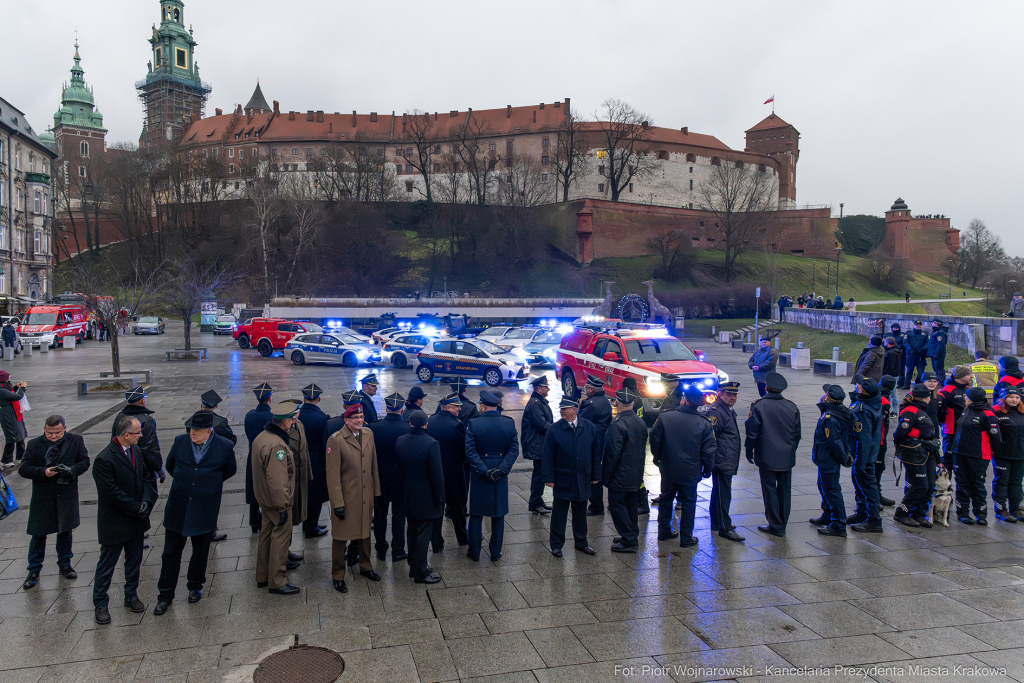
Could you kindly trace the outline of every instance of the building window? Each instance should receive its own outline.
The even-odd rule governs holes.
[[[34,196],[34,213],[38,214],[42,213],[42,197],[41,192],[37,190]]]
[[[22,281],[23,279],[23,274],[21,270],[18,270],[18,276],[17,293],[22,293],[22,289],[23,285]]]
[[[605,189],[605,184],[601,183],[599,184],[598,185],[598,192],[600,193],[604,193]]]
[[[690,179],[689,184],[689,188],[692,192],[694,183],[693,179]]]
[[[549,138],[542,138],[542,147],[545,148],[549,147]]]
[[[506,145],[506,149],[510,152],[513,148],[513,142],[511,141],[507,141]]]
[[[18,252],[23,252],[23,230],[18,229],[16,233],[16,237],[15,250]],[[19,291],[20,289],[20,281],[19,283]]]
[[[18,147],[15,152],[15,169],[19,171],[21,170],[21,151]]]
[[[155,48],[155,65],[159,68],[162,64],[162,48]]]
[[[89,143],[86,141],[81,141],[80,146],[80,155],[83,157],[89,157]]]
[[[42,254],[42,239],[40,231],[35,231],[34,238],[34,253],[38,254]]]
[[[413,171],[413,167],[411,164],[407,164],[405,168],[406,173],[412,173]]]
[[[549,165],[549,157],[547,156],[542,156],[542,158],[541,162],[543,166],[545,166]]]
[[[405,184],[407,193],[412,193],[413,191],[413,182],[408,180]]]
[[[299,153],[299,149],[297,148],[292,148],[291,154],[296,157]]]
[[[238,152],[238,157],[239,159],[243,159],[245,150],[243,149],[239,149]]]
[[[178,68],[186,69],[188,68],[187,59],[187,53],[185,49],[179,48],[175,48],[175,63]]]
[[[542,182],[544,182],[548,181],[549,177],[549,174],[547,173],[542,173]]]
[[[231,163],[233,164],[229,164],[229,174],[234,174],[235,170],[235,164]]]
[[[435,173],[441,171],[441,166],[438,162],[433,164],[433,169]]]
[[[691,165],[689,168],[689,173],[693,174],[693,168]]]
[[[235,156],[235,152],[234,148],[230,148],[229,151],[229,155],[228,153],[229,158],[234,158]]]
[[[219,148],[214,148],[213,151],[213,155],[214,159],[218,159],[219,157]]]
[[[489,151],[496,151],[496,144],[494,143],[490,143],[489,146]]]
[[[403,156],[403,149],[400,148],[396,148],[395,152],[397,157],[398,155],[399,157]]]
[[[326,148],[321,148],[320,150],[320,154],[321,156],[325,156],[327,155],[327,151]]]
[[[601,177],[605,175],[605,166],[603,165],[599,165],[598,168],[598,173]]]
[[[16,210],[21,211],[23,207],[23,195],[21,189],[17,189],[16,192],[17,201],[16,202]]]
[[[410,158],[413,156],[413,152],[412,148],[406,148],[405,151],[405,156],[406,158]]]
[[[441,150],[440,145],[435,145],[434,148],[433,153],[436,154],[440,154],[441,152]]]
[[[401,174],[402,172],[402,165],[398,164],[396,166],[396,173]]]
[[[278,149],[274,148],[273,148],[271,152],[272,156],[276,158],[278,155]]]
[[[312,156],[313,154],[313,149],[311,148],[307,148],[306,151],[306,155],[308,156]]]
[[[634,187],[633,183],[629,183],[629,192],[632,193],[634,192]]]

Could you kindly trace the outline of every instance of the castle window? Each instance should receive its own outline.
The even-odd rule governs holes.
[[[547,182],[549,178],[549,174],[547,173],[542,173],[541,177],[542,181],[543,182]]]
[[[512,141],[508,141],[506,145],[507,150],[511,151],[513,148],[513,143]]]
[[[633,193],[634,189],[634,187],[633,183],[630,183],[629,186],[629,192],[632,193]]]
[[[162,66],[162,48],[155,48],[155,63],[157,67]]]
[[[219,148],[214,148],[213,151],[213,156],[215,159],[219,158]]]
[[[496,144],[494,143],[489,143],[489,151],[496,151]]]
[[[187,60],[187,50],[180,48],[175,48],[175,65],[180,68],[184,69],[188,69]]]
[[[549,156],[542,156],[541,162],[543,166],[545,166],[549,165]]]
[[[692,153],[688,153],[686,157],[686,161],[689,163],[695,163],[696,159],[696,155]]]
[[[278,155],[278,151],[275,147],[273,150],[272,148],[272,155],[273,157],[277,157]]]
[[[660,150],[658,154],[658,159],[661,160],[669,160],[669,153],[665,150]]]
[[[234,148],[230,148],[229,151],[228,155],[230,158],[234,158],[235,154],[235,152]]]
[[[691,167],[693,166],[689,167],[689,173],[693,174],[693,167]]]
[[[549,147],[549,138],[544,137],[546,138],[542,138],[542,147],[545,148]]]
[[[700,221],[699,225],[701,228],[705,227],[704,221]]]
[[[313,154],[313,149],[311,148],[307,148],[306,151],[306,155],[308,156],[312,156]]]
[[[229,174],[234,174],[235,170],[235,166],[232,162],[232,164],[229,164]]]
[[[413,191],[413,182],[408,180],[405,184],[407,193],[412,193]]]
[[[240,159],[244,158],[244,154],[245,150],[243,149],[239,149],[238,154],[239,159]]]
[[[413,152],[412,148],[406,148],[405,153],[406,158],[410,158],[413,156]]]
[[[396,148],[395,152],[397,157],[398,155],[399,157],[403,156],[403,149],[400,148]]]
[[[440,172],[441,170],[441,166],[439,163],[435,163],[434,162],[433,167],[434,172]]]
[[[34,213],[38,214],[42,212],[42,197],[41,192],[37,190],[34,197]]]
[[[760,172],[764,172],[766,171],[766,167],[764,164],[760,164],[759,166],[759,170]]]
[[[714,166],[720,166],[721,164],[720,158],[716,157],[712,157],[711,164]]]
[[[397,166],[396,164],[396,173],[400,174],[401,172],[402,174],[402,167],[399,163]]]
[[[291,154],[296,157],[299,153],[299,149],[297,148],[292,148]]]
[[[407,164],[406,167],[406,172],[408,173],[412,173],[413,171],[413,167],[411,164]]]
[[[440,154],[441,152],[441,150],[440,145],[435,145],[433,151],[434,154]]]
[[[82,179],[87,177],[87,170],[85,166],[79,166],[79,175]]]
[[[689,184],[689,188],[692,192],[693,188],[693,179],[690,179]]]
[[[174,9],[173,14],[173,18],[175,22],[180,22],[181,19],[180,14],[180,10],[178,9]]]
[[[604,193],[605,189],[605,185],[602,183],[600,184],[598,184],[598,192],[600,193]]]
[[[376,156],[381,157],[384,155],[384,148],[378,147],[376,150]]]
[[[599,165],[598,168],[598,173],[601,177],[605,175],[605,166],[603,165]]]
[[[82,141],[80,144],[80,153],[82,157],[89,157],[89,143],[86,141]]]
[[[735,164],[735,168],[740,169],[741,169],[745,166],[744,165],[742,161],[736,161]]]
[[[326,148],[321,148],[320,151],[320,155],[322,156],[326,156],[327,152]],[[365,155],[365,151],[361,149],[360,151],[360,155]]]

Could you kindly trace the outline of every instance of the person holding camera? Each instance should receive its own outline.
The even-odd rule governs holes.
[[[20,402],[24,396],[27,388],[27,383],[22,381],[12,385],[9,372],[0,370],[0,422],[6,443],[1,461],[3,467],[11,467],[20,462],[25,455],[25,440],[28,436],[21,411]]]
[[[43,435],[29,442],[19,473],[22,477],[32,480],[32,496],[30,505],[27,532],[32,538],[29,545],[28,564],[28,575],[22,586],[27,590],[37,585],[44,559],[47,535],[56,534],[57,563],[62,577],[75,580],[78,574],[72,567],[72,531],[80,525],[79,503],[77,479],[89,469],[90,461],[83,437],[66,432],[65,419],[59,415],[52,415],[46,418]]]

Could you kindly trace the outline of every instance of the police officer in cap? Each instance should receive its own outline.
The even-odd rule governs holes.
[[[941,378],[945,377],[944,367],[944,363],[946,351],[946,346],[948,342],[948,330],[942,321],[936,318],[932,322],[932,332],[927,345],[927,352],[932,361],[933,371]]]
[[[588,374],[584,390],[586,397],[579,404],[579,417],[592,423],[597,427],[598,437],[598,449],[599,457],[603,457],[604,447],[604,435],[612,420],[612,407],[604,389],[604,382],[595,376]],[[603,487],[599,481],[592,485],[587,516],[604,516],[604,498]],[[600,467],[594,473],[600,474]]]
[[[906,372],[904,389],[917,382],[921,382],[922,375],[925,371],[926,365],[927,350],[929,338],[922,329],[922,321],[916,320],[912,331],[908,332],[905,340],[906,356]],[[914,379],[915,368],[917,375]]]
[[[730,381],[721,384],[714,403],[709,406],[706,414],[713,427],[717,445],[716,458],[712,473],[712,489],[709,505],[709,513],[712,531],[718,531],[719,536],[734,541],[741,542],[746,539],[737,533],[729,515],[732,479],[738,471],[741,446],[736,414],[732,407],[737,401],[740,382]]]
[[[591,486],[601,475],[601,459],[599,431],[592,423],[578,416],[579,404],[570,398],[564,396],[560,404],[561,419],[550,427],[545,435],[542,465],[545,485],[553,488],[553,505],[549,538],[551,554],[561,558],[568,513],[571,507],[573,517],[572,524],[575,549],[589,555],[596,554],[587,541],[586,505],[591,493]]]
[[[469,420],[475,417],[479,414],[475,403],[465,396],[465,392],[469,385],[461,376],[457,376],[454,381],[449,383],[452,392],[456,393],[462,405],[460,409],[459,418],[463,423],[468,423]],[[435,415],[442,411],[442,406],[439,404],[435,410]]]
[[[759,471],[767,525],[758,526],[758,530],[779,537],[784,537],[791,507],[792,470],[795,465],[795,455],[801,436],[800,413],[796,405],[783,397],[782,392],[789,386],[785,377],[776,372],[770,372],[765,376],[766,394],[752,403],[745,425],[746,438],[745,447],[747,460],[758,467]]]
[[[360,401],[364,418],[364,423],[367,427],[379,419],[373,401],[373,396],[375,396],[379,388],[379,382],[375,373],[372,373],[359,379],[361,386],[360,397]]]
[[[507,476],[519,455],[518,436],[513,419],[498,413],[499,399],[488,391],[482,391],[479,409],[481,414],[468,422],[466,440],[466,458],[470,465],[472,474],[469,492],[468,558],[478,562],[482,543],[482,521],[485,516],[491,518],[491,536],[489,544],[490,560],[495,561],[501,557],[504,531],[504,517],[508,512],[508,483]]]
[[[859,532],[882,533],[878,484],[876,478],[875,465],[880,447],[882,428],[882,411],[880,390],[876,382],[871,378],[858,375],[854,378],[857,386],[856,400],[851,406],[854,422],[854,461],[851,474],[855,491],[856,513],[847,519],[851,530]]]
[[[550,389],[546,375],[531,379],[530,384],[533,388],[533,393],[526,404],[521,423],[521,441],[523,457],[533,463],[528,506],[529,511],[535,514],[549,514],[551,509],[543,500],[543,491],[544,487],[541,461],[542,459],[544,439],[547,431],[553,423],[553,414],[547,398]]]
[[[818,527],[817,532],[822,535],[845,537],[847,517],[840,478],[841,468],[852,466],[854,445],[853,415],[844,404],[845,392],[841,385],[824,384],[824,394],[818,404],[820,415],[815,430],[812,448],[812,461],[818,468],[817,486],[822,498],[822,516],[808,520]]]
[[[322,390],[315,382],[302,389],[304,401],[298,415],[299,420],[303,426],[308,443],[310,467],[313,477],[309,487],[306,518],[302,525],[305,538],[317,538],[327,533],[326,526],[319,523],[323,504],[329,499],[327,485],[325,458],[326,443],[328,436],[327,427],[330,416],[323,412],[319,406]]]
[[[378,560],[384,561],[389,547],[387,540],[387,523],[389,508],[391,512],[391,551],[393,563],[408,558],[406,542],[406,519],[404,505],[404,492],[403,475],[397,450],[397,439],[410,433],[410,423],[402,419],[401,413],[405,399],[400,393],[393,393],[384,399],[386,415],[368,428],[373,434],[377,457],[378,475],[381,493],[375,500],[373,512],[373,529]]]
[[[244,430],[249,444],[246,467],[245,480],[245,500],[249,507],[249,525],[253,533],[259,533],[262,523],[260,508],[255,496],[253,485],[252,454],[252,444],[255,439],[272,420],[271,405],[273,392],[272,388],[266,381],[252,390],[258,401],[257,406],[246,414],[244,421]]]
[[[450,509],[450,515],[458,545],[463,546],[468,545],[466,516],[463,511],[466,503],[467,491],[463,474],[466,461],[466,425],[459,420],[461,404],[458,394],[453,392],[442,399],[439,405],[441,412],[430,417],[426,427],[427,434],[438,442],[443,473],[443,497]],[[434,521],[431,542],[434,552],[440,552],[444,546],[442,531],[443,518],[439,515]]]
[[[156,480],[158,476],[161,484],[165,481],[165,473],[163,469],[163,460],[157,435],[155,421],[151,416],[154,412],[146,407],[146,394],[143,388],[138,387],[125,392],[125,400],[129,403],[116,417],[112,426],[112,438],[116,436],[117,426],[122,418],[127,416],[140,420],[142,433],[137,443],[149,469],[153,474],[150,480],[152,488],[156,491]]]
[[[634,406],[638,396],[626,387],[615,393],[616,416],[609,427],[605,439],[601,478],[608,491],[608,509],[618,535],[611,547],[612,552],[633,554],[637,553],[639,531],[638,520],[640,497],[644,471],[648,431],[642,419],[637,416]]]
[[[682,400],[682,389],[677,375],[669,373],[661,373],[661,380],[666,392],[666,398],[662,403],[661,412],[666,412],[678,408]]]
[[[208,411],[214,413],[214,432],[221,436],[230,440],[233,446],[237,444],[237,438],[230,427],[226,419],[215,412],[217,407],[222,401],[221,397],[213,390],[209,390],[201,395],[201,405],[200,410]]]

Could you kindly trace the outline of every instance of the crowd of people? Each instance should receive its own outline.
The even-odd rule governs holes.
[[[854,300],[851,296],[845,304],[838,292],[833,301],[823,296],[815,296],[809,293],[805,293],[798,296],[795,301],[790,295],[784,294],[780,296],[777,302],[780,311],[788,307],[808,308],[838,310],[855,310],[856,305]]]

